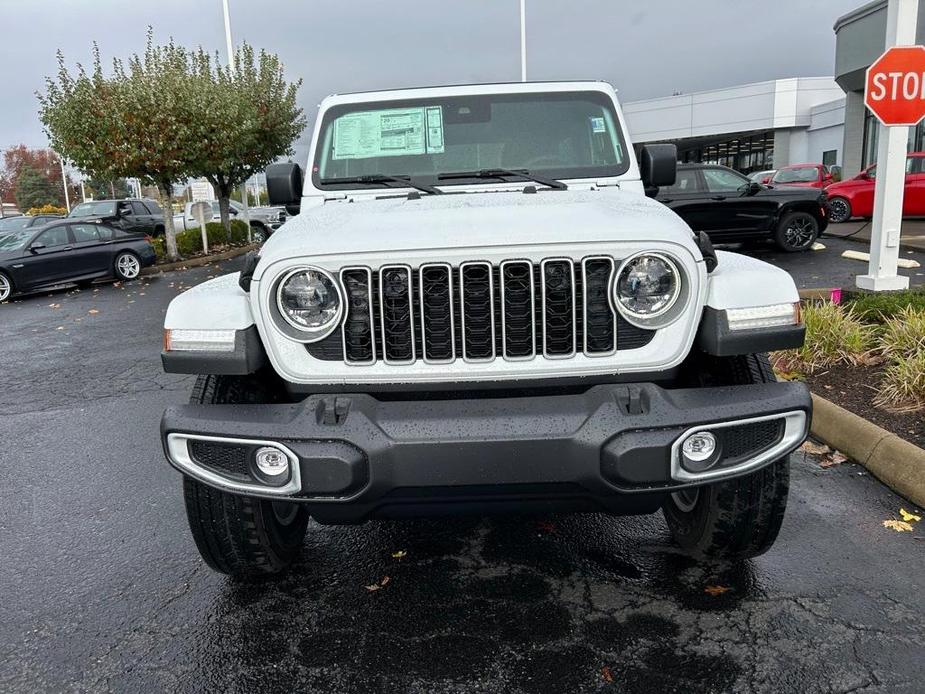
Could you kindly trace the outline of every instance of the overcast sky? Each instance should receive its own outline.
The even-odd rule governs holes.
[[[528,79],[590,78],[611,81],[626,101],[785,77],[832,75],[834,59],[834,19],[862,4],[861,0],[527,0]],[[519,0],[230,0],[234,40],[279,53],[290,79],[303,78],[300,101],[312,123],[319,99],[330,93],[416,85],[520,80]],[[107,64],[114,55],[123,58],[142,49],[147,25],[153,26],[158,42],[173,37],[182,45],[224,51],[221,0],[0,0],[0,148],[22,142],[32,147],[48,144],[37,119],[34,92],[43,88],[45,76],[56,72],[55,49],[62,49],[68,62],[90,62],[91,41],[98,41]],[[305,157],[305,147],[298,147],[298,157]],[[308,128],[300,140],[310,137]]]

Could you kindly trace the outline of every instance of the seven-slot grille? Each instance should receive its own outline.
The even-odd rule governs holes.
[[[598,256],[577,261],[567,258],[548,258],[538,263],[514,258],[495,265],[485,261],[468,261],[454,267],[447,263],[425,263],[416,269],[404,264],[382,265],[377,271],[367,267],[347,267],[339,275],[346,294],[347,312],[338,338],[345,363],[356,365],[371,364],[381,360],[388,364],[409,364],[421,359],[428,363],[449,363],[461,358],[470,362],[485,362],[500,358],[523,361],[540,356],[549,359],[569,358],[579,352],[589,356],[609,356],[619,349],[634,349],[648,344],[655,332],[634,327],[613,311],[609,295],[616,264],[612,257]],[[306,346],[316,358],[332,359],[334,352],[324,341]]]

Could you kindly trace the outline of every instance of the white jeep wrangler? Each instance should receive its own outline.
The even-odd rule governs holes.
[[[744,558],[765,552],[779,532],[788,491],[788,456],[806,437],[812,402],[803,384],[775,382],[765,352],[803,344],[797,288],[785,272],[745,256],[718,251],[650,195],[675,180],[674,146],[642,146],[637,165],[615,91],[600,81],[440,87],[332,96],[320,104],[306,181],[296,164],[273,165],[267,172],[271,201],[296,214],[235,274],[213,279],[173,299],[166,316],[163,364],[168,372],[198,374],[191,404],[167,409],[161,433],[168,460],[182,473],[187,513],[199,551],[212,568],[243,578],[279,573],[294,561],[311,516],[323,525],[446,513],[593,511],[619,514],[663,512],[678,544],[698,557]]]

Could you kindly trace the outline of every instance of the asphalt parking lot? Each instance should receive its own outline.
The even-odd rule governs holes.
[[[162,373],[159,358],[163,314],[170,297],[213,274],[236,269],[228,262],[222,269],[203,268],[86,290],[45,293],[0,306],[3,375],[0,401],[0,691],[604,692],[764,691],[769,692],[921,692],[925,686],[925,532],[897,533],[881,525],[909,505],[850,462],[825,468],[807,452],[793,455],[790,505],[780,539],[768,554],[744,565],[701,566],[677,553],[660,516],[616,520],[602,515],[383,522],[334,529],[310,525],[302,559],[288,578],[265,586],[237,585],[203,566],[186,528],[178,475],[163,460],[157,426],[164,407],[185,401],[193,379]],[[793,261],[800,285],[815,263],[808,254]]]

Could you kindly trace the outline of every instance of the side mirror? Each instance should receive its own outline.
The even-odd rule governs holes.
[[[119,213],[118,213],[120,217],[125,217],[130,215],[132,211],[128,208],[124,208],[124,207],[119,210]]]
[[[764,189],[764,188],[760,183],[752,181],[749,185],[746,192],[748,196],[754,195],[758,193]]]
[[[232,216],[237,216],[239,213],[237,209],[233,207],[229,206],[229,214]]]
[[[46,248],[46,245],[40,242],[36,242],[31,244],[29,249],[31,253],[35,253]]]
[[[639,163],[642,182],[648,193],[649,189],[672,185],[676,182],[677,170],[677,147],[673,144],[651,144],[643,146],[641,150]]]
[[[862,171],[858,174],[857,179],[864,180],[870,180],[871,178],[868,172],[866,171]]]
[[[302,195],[303,179],[302,168],[297,164],[288,161],[287,163],[273,164],[266,168],[266,176],[269,205],[285,207],[289,214],[298,214]]]

